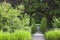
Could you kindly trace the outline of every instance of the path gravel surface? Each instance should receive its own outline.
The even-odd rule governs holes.
[[[32,40],[44,40],[44,35],[40,33],[36,33],[32,35]]]

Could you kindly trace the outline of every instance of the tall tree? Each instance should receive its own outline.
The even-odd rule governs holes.
[[[26,10],[25,11],[29,14],[30,14],[31,17],[33,13],[37,13],[38,12],[43,15],[47,18],[47,23],[48,23],[47,27],[50,28],[52,27],[52,20],[53,16],[60,16],[60,0],[24,0],[24,2]]]

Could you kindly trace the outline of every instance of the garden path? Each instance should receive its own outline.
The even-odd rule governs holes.
[[[32,35],[32,40],[45,40],[44,37],[44,35],[40,33],[36,33]]]

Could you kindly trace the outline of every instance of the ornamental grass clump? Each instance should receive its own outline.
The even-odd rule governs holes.
[[[45,39],[48,40],[60,40],[60,29],[55,29],[50,31],[49,31],[45,33]]]
[[[10,38],[10,33],[6,32],[0,31],[0,40],[9,40]]]
[[[0,40],[31,40],[31,33],[28,31],[22,30],[18,31],[18,30],[13,33],[6,32],[0,31]]]
[[[13,35],[14,35],[14,37],[18,40],[31,40],[31,33],[29,31],[21,30],[19,31],[15,31]]]

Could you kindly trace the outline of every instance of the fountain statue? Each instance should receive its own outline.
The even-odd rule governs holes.
[[[40,24],[36,24],[36,30],[38,34],[40,31]]]

